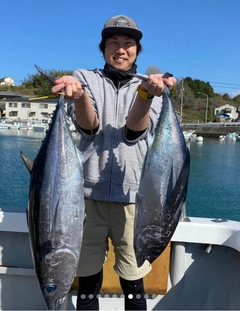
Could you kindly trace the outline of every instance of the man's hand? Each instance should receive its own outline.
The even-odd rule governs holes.
[[[147,91],[151,94],[160,97],[162,94],[164,89],[164,85],[165,85],[171,90],[175,84],[177,80],[173,77],[163,78],[163,74],[150,74],[147,80],[141,82],[141,87],[142,89]]]
[[[53,93],[57,93],[63,89],[64,87],[65,91],[65,96],[66,98],[71,100],[78,99],[83,95],[84,91],[84,89],[81,84],[79,80],[78,80],[72,76],[68,75],[66,75],[54,81],[55,85],[54,87],[53,85],[52,91]]]

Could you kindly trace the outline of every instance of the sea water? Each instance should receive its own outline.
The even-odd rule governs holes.
[[[190,146],[191,161],[190,172],[186,204],[186,212],[187,216],[205,217],[212,218],[224,218],[232,220],[240,221],[240,208],[239,199],[240,179],[239,170],[240,148],[240,142],[228,141],[220,141],[219,139],[205,138],[202,143],[191,141]],[[43,140],[45,136],[45,132],[34,132],[30,130],[9,130],[0,130],[0,208],[7,211],[25,211],[28,204],[28,198],[30,175],[20,156],[20,151],[22,151],[29,157],[34,159],[37,154]]]
[[[0,130],[0,208],[9,211],[17,211],[26,210],[28,203],[28,199],[30,175],[20,155],[20,151],[24,152],[29,158],[34,159],[38,151],[45,136],[45,132],[36,132],[29,130]]]
[[[240,141],[227,140],[223,141],[216,138],[204,138],[203,143],[191,142],[190,147],[191,160],[189,184],[188,185],[187,202],[186,207],[188,216],[215,218],[224,218],[232,220],[240,221],[240,199],[239,195],[240,185],[239,163],[240,155]]]

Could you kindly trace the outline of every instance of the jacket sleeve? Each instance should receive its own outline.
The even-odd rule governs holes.
[[[126,127],[124,127],[123,131],[124,131],[123,135],[125,140],[130,143],[135,143],[139,140],[147,138],[149,134],[151,135],[153,134],[157,124],[160,114],[162,106],[162,96],[160,97],[154,97],[150,110],[149,120],[148,127],[145,131],[138,132],[134,132],[136,133],[132,135],[128,135],[128,132],[126,132]]]
[[[74,124],[77,131],[82,135],[91,140],[98,132],[99,128],[96,129],[96,131],[94,131],[94,135],[93,135],[87,132],[89,131],[84,131],[84,129],[80,128],[76,121],[76,114],[75,105],[73,101],[68,101],[68,107],[67,111],[69,116],[71,117],[72,121]],[[85,78],[81,71],[82,70],[77,70],[73,72],[73,76],[81,82],[81,83],[86,84],[88,85],[88,81]],[[97,114],[97,110],[94,98],[89,88],[87,87],[86,86],[85,90],[87,93],[93,106],[93,108],[96,114]]]

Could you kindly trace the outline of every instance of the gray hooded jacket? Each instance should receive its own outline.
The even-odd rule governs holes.
[[[139,137],[133,141],[128,141],[125,136],[124,131],[126,120],[134,102],[137,94],[137,87],[140,83],[139,78],[133,78],[122,87],[116,88],[114,84],[109,78],[105,77],[103,70],[89,70],[79,69],[74,72],[73,76],[82,82],[88,85],[86,90],[99,119],[99,127],[98,132],[94,135],[88,135],[80,130],[76,123],[74,103],[69,109],[72,119],[81,135],[80,145],[79,148],[85,159],[83,166],[85,183],[84,184],[85,197],[96,200],[105,201],[131,203],[135,203],[135,197],[139,185],[142,165],[147,149],[147,139],[148,133],[153,133],[161,110],[162,102],[162,97],[154,97],[151,106],[149,128]]]

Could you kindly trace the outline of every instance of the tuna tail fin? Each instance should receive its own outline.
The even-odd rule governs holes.
[[[30,174],[31,174],[31,173],[33,169],[34,160],[33,160],[29,158],[21,151],[20,150],[20,154]]]

